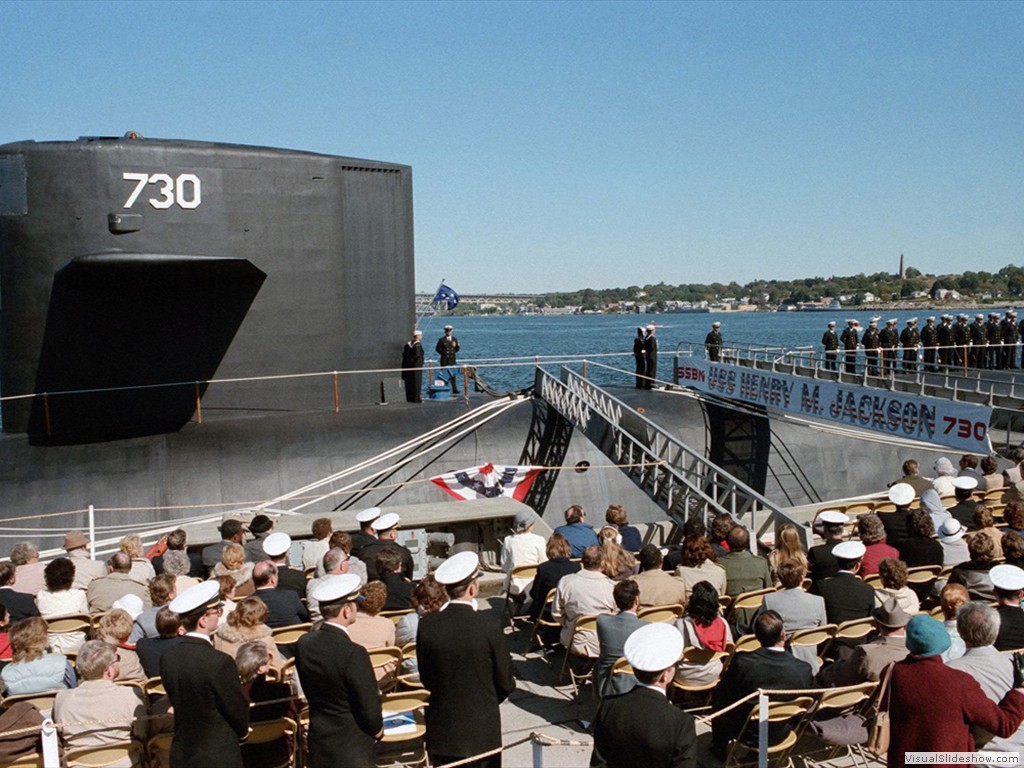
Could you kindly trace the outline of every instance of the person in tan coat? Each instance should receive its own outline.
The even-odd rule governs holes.
[[[576,653],[595,658],[599,656],[600,648],[597,632],[581,632],[573,640],[573,625],[580,616],[614,613],[618,610],[613,596],[614,582],[602,572],[602,552],[600,546],[594,545],[584,549],[582,560],[582,570],[565,576],[559,581],[552,604],[552,616],[562,624],[560,639],[562,645]]]
[[[133,619],[129,613],[121,609],[115,609],[101,617],[96,624],[98,638],[108,643],[114,647],[117,655],[119,672],[115,680],[130,680],[145,681],[147,677],[134,646],[127,643],[133,627]]]
[[[58,692],[53,705],[53,719],[60,729],[61,740],[65,749],[112,746],[133,739],[144,744],[146,736],[146,705],[135,689],[114,684],[119,674],[119,663],[116,649],[105,641],[93,640],[84,644],[76,659],[76,667],[80,680],[77,688]],[[142,764],[140,750],[135,761],[128,759],[104,764],[114,768],[139,768]],[[103,721],[103,725],[86,725],[98,721]]]
[[[238,603],[225,622],[220,624],[213,636],[213,643],[215,648],[235,658],[240,647],[247,642],[259,641],[265,645],[270,655],[270,663],[273,668],[280,669],[285,661],[272,637],[272,630],[264,623],[268,613],[267,605],[258,597],[249,597]]]
[[[687,584],[680,579],[662,570],[663,556],[660,549],[652,544],[642,546],[639,552],[640,573],[632,578],[640,588],[640,607],[644,608],[653,606],[677,604],[684,606],[687,594]]]
[[[106,576],[92,580],[87,589],[87,595],[90,612],[98,612],[109,611],[117,600],[127,594],[135,594],[143,600],[144,607],[149,608],[151,604],[148,586],[131,578],[130,573],[132,564],[131,559],[126,553],[118,552],[109,559],[107,565],[109,572]]]

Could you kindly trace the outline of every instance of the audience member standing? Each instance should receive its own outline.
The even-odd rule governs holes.
[[[658,341],[655,335],[656,331],[656,327],[653,323],[646,326],[646,334],[644,342],[646,365],[644,387],[646,389],[652,389],[653,385],[657,378]]]
[[[646,363],[646,354],[644,332],[644,327],[639,325],[633,345],[633,354],[635,362],[635,388],[640,389],[645,388]]]
[[[413,338],[403,346],[401,363],[402,369],[401,376],[404,384],[406,400],[411,403],[422,403],[422,380],[423,374],[424,352],[421,342],[423,334],[418,328],[413,334]]]
[[[822,338],[822,344],[824,348],[824,367],[828,370],[837,370],[837,366],[839,343],[839,338],[835,330],[836,326],[836,321],[829,321],[827,328]]]
[[[720,360],[723,343],[723,339],[720,330],[720,322],[716,321],[712,323],[712,328],[705,338],[705,347],[707,359],[712,362],[717,362]]]
[[[426,615],[420,621],[417,640],[417,655],[421,682],[431,695],[430,706],[426,708],[427,748],[432,765],[441,765],[496,749],[498,754],[468,763],[473,768],[496,768],[502,765],[500,704],[515,688],[511,660],[499,622],[475,611],[474,602],[478,593],[479,559],[474,552],[461,552],[448,559],[436,570],[435,579],[446,587],[450,600],[449,604],[437,613]]]
[[[453,334],[453,329],[452,325],[445,325],[444,334],[438,341],[435,348],[440,357],[439,363],[450,383],[453,395],[459,393],[456,374],[457,355],[460,350],[459,340]]]
[[[210,636],[216,631],[221,611],[220,590],[217,581],[208,581],[189,589],[170,603],[169,609],[177,614],[186,632],[181,642],[163,653],[161,660],[161,676],[174,711],[174,735],[170,752],[171,768],[242,768],[242,760],[239,742],[248,732],[249,708],[241,688],[235,665],[230,656],[214,649]]]
[[[398,528],[400,517],[394,513],[385,513],[375,520],[374,526],[377,533],[378,540],[362,547],[359,551],[358,557],[366,566],[368,580],[372,581],[381,579],[376,569],[376,562],[378,554],[384,549],[391,549],[400,555],[402,564],[401,575],[408,580],[413,578],[414,563],[410,550],[397,542]]]
[[[694,718],[668,702],[666,691],[675,674],[676,664],[683,650],[682,638],[671,627],[663,624],[648,624],[634,631],[625,644],[624,655],[633,668],[639,684],[626,693],[605,699],[598,711],[594,725],[594,747],[590,765],[602,768],[697,768],[696,728]]]

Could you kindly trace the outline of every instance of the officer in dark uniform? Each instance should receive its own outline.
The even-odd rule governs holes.
[[[1001,367],[1005,369],[1014,369],[1017,367],[1016,362],[1016,347],[1019,339],[1018,330],[1016,322],[1016,312],[1013,310],[1008,310],[1005,315],[1005,318],[1001,324],[1002,328],[1002,344]]]
[[[865,350],[866,366],[868,375],[877,376],[879,373],[879,332],[877,326],[879,317],[872,317],[869,322],[868,328],[864,333],[861,340]]]
[[[644,327],[639,325],[633,344],[633,355],[635,360],[636,388],[640,389],[644,389],[644,378],[646,371],[646,353],[644,341]]]
[[[942,322],[937,329],[938,341],[939,345],[937,350],[939,363],[941,367],[949,367],[952,363],[953,328],[952,323],[953,319],[952,315],[946,314],[942,314]]]
[[[423,333],[418,329],[414,331],[413,339],[406,343],[403,348],[402,359],[402,378],[404,383],[407,402],[418,403],[422,402],[422,373],[424,358],[424,353],[421,343]]]
[[[644,387],[646,389],[652,389],[653,383],[657,377],[657,366],[658,344],[655,334],[656,330],[656,326],[652,323],[646,327],[647,336],[645,336],[644,342],[646,365]]]
[[[891,319],[886,322],[886,327],[879,332],[879,340],[882,353],[882,375],[884,376],[894,372],[899,340],[899,335],[896,329],[897,319]]]
[[[720,356],[723,343],[723,339],[720,330],[720,322],[716,321],[712,325],[712,330],[706,335],[705,342],[705,347],[708,359],[713,362],[719,362]]]
[[[444,334],[438,341],[435,350],[440,355],[440,366],[445,369],[450,382],[453,394],[459,394],[456,377],[456,372],[453,367],[457,365],[457,354],[460,350],[460,346],[457,338],[453,336],[453,329],[451,325],[444,326]]]
[[[857,321],[850,319],[840,338],[844,348],[845,364],[845,372],[850,373],[856,373],[856,352],[859,340],[857,331],[855,327]]]
[[[824,348],[825,368],[828,370],[837,370],[837,363],[839,343],[839,338],[835,330],[836,325],[835,321],[830,321],[826,331],[823,335],[822,342]]]
[[[904,372],[916,372],[919,353],[918,349],[920,341],[920,337],[917,328],[917,317],[908,320],[905,328],[900,335],[900,343],[903,349],[902,368]]]
[[[968,324],[968,316],[965,314],[960,314],[957,319],[957,323],[953,326],[952,333],[952,344],[953,344],[951,364],[955,367],[962,368],[967,364],[968,360],[967,355],[970,342],[970,332]]]
[[[970,367],[977,369],[985,369],[987,360],[987,343],[988,339],[987,330],[984,322],[985,316],[980,313],[975,316],[975,322],[970,325],[970,340],[971,344],[970,355]]]
[[[938,330],[935,325],[935,316],[926,318],[926,326],[920,331],[920,338],[924,351],[924,364],[927,371],[934,372],[938,370],[936,363],[937,359],[936,355],[938,343]]]
[[[1000,323],[1000,316],[998,312],[990,312],[988,316],[990,320],[986,323],[987,345],[988,343],[986,366],[989,369],[1000,369],[1002,361],[1001,349],[1002,343],[1002,329]]]

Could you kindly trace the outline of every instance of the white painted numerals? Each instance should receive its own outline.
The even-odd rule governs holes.
[[[124,208],[131,209],[147,185],[156,185],[157,196],[148,198],[148,202],[153,208],[166,209],[176,205],[184,209],[197,209],[201,203],[201,180],[195,174],[187,173],[179,174],[175,179],[165,173],[150,174],[129,172],[124,172],[122,176],[124,180],[135,182],[135,186],[125,203]]]

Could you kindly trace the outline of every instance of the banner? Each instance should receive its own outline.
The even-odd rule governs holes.
[[[493,464],[489,463],[483,466],[464,469],[434,477],[429,480],[460,500],[495,498],[502,495],[522,502],[541,468],[512,466],[496,468]]]
[[[715,363],[699,358],[680,358],[676,372],[677,384],[719,396],[844,426],[868,430],[880,434],[921,441],[986,455],[992,452],[987,432],[992,410],[989,406],[901,392],[759,370],[730,364]]]

